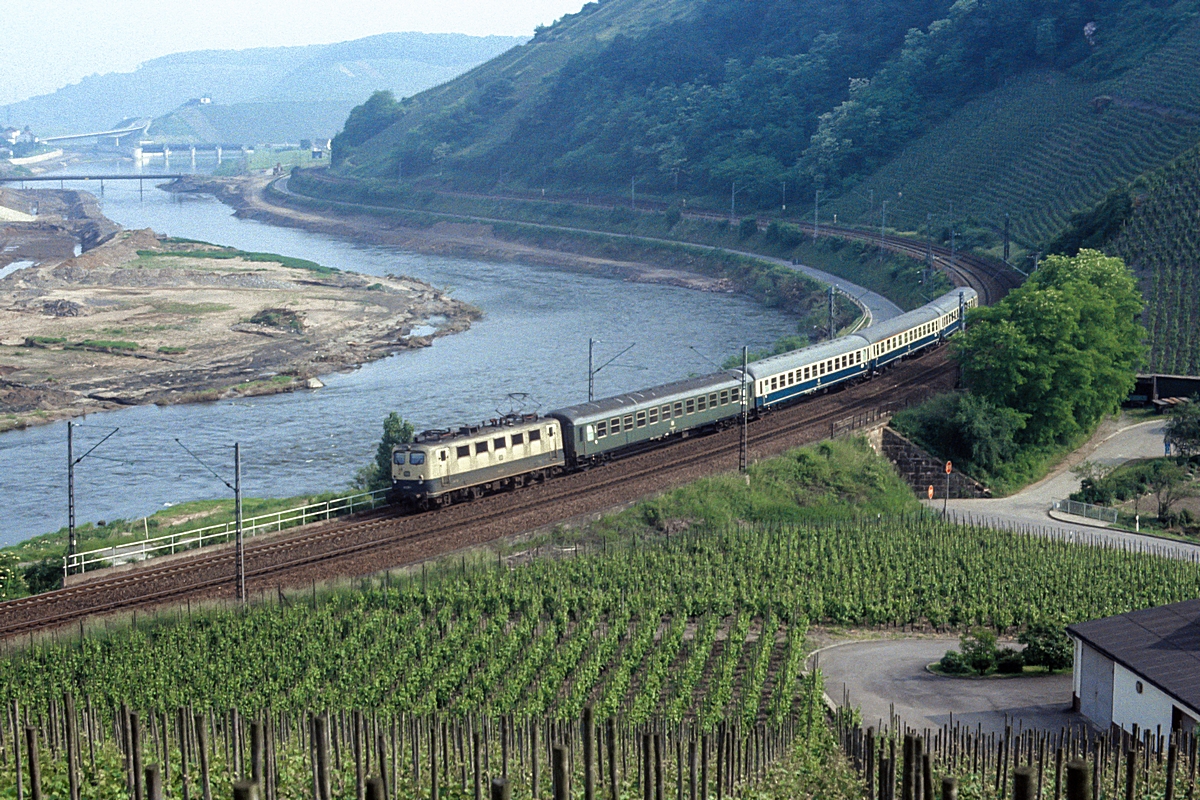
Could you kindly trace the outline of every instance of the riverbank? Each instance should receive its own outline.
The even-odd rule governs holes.
[[[399,276],[366,276],[287,258],[159,237],[152,230],[122,231],[94,208],[85,224],[48,231],[42,210],[68,193],[44,190],[34,193],[41,207],[36,222],[6,224],[6,236],[26,242],[13,250],[32,263],[0,278],[0,431],[121,406],[194,402],[320,387],[319,375],[347,370],[403,350],[428,346],[435,338],[466,329],[481,312],[424,282]],[[87,241],[84,253],[73,255],[79,237],[92,230],[104,233]]]
[[[173,192],[210,194],[235,209],[236,216],[345,238],[363,243],[393,246],[424,254],[538,265],[636,282],[668,285],[702,291],[729,293],[737,291],[736,283],[727,277],[716,277],[645,260],[576,253],[557,248],[501,238],[490,224],[463,222],[433,221],[427,226],[409,226],[371,214],[355,214],[340,208],[336,213],[289,203],[286,196],[269,192],[272,176],[250,176],[228,177],[189,176],[160,188]]]

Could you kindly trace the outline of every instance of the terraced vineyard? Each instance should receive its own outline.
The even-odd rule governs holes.
[[[83,639],[51,640],[12,650],[0,662],[0,697],[11,711],[0,723],[0,743],[13,742],[23,708],[49,753],[43,772],[65,788],[67,765],[69,719],[89,733],[91,797],[118,797],[135,774],[131,750],[158,764],[178,791],[184,750],[208,747],[218,788],[246,774],[241,738],[247,717],[265,722],[250,741],[268,740],[277,797],[316,797],[318,744],[330,736],[313,725],[333,726],[336,784],[348,788],[382,762],[406,797],[419,797],[423,781],[458,783],[466,796],[469,773],[506,772],[518,753],[525,776],[536,770],[530,736],[576,743],[578,719],[588,707],[622,751],[632,746],[634,759],[621,758],[621,774],[648,782],[650,735],[665,737],[667,772],[657,765],[654,774],[684,780],[686,746],[723,765],[711,779],[724,784],[767,779],[768,765],[784,757],[805,759],[807,780],[833,780],[839,773],[825,764],[832,749],[828,729],[812,722],[820,681],[800,673],[809,619],[844,625],[1016,626],[1090,618],[1196,596],[1200,591],[1200,564],[979,528],[961,528],[920,516],[817,526],[749,526],[620,540],[593,540],[478,566],[451,559],[421,573],[355,590],[297,595],[245,609],[174,612],[113,630],[97,627]],[[14,786],[13,759],[0,750],[0,795]],[[482,731],[485,753],[472,756],[469,742]],[[140,741],[129,732],[144,722],[150,729]],[[211,733],[210,744],[197,743],[200,727]]]
[[[1200,375],[1200,149],[1194,151],[1149,178],[1149,187],[1140,197],[1124,227],[1110,249],[1133,267],[1139,277],[1147,305],[1142,319],[1150,334],[1149,368],[1157,373]]]
[[[1200,140],[1200,20],[1186,26],[1145,63],[1115,80],[1090,84],[1063,73],[1029,74],[972,103],[920,139],[848,195],[828,205],[846,221],[878,224],[879,200],[889,199],[888,220],[898,228],[920,230],[931,213],[937,228],[972,218],[979,225],[1001,229],[1005,213],[1011,214],[1013,238],[1033,249],[1060,231],[1071,213],[1091,207],[1113,188],[1172,160]],[[1091,101],[1104,96],[1098,107]]]

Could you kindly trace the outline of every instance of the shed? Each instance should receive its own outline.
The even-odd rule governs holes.
[[[1073,707],[1099,726],[1131,730],[1135,724],[1142,730],[1192,730],[1200,719],[1200,598],[1071,625],[1067,629],[1075,647]]]

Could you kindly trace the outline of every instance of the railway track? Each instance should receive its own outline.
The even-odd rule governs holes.
[[[245,549],[247,587],[250,594],[345,575],[367,574],[416,562],[583,515],[600,512],[708,474],[736,468],[740,447],[739,432],[733,427],[708,436],[685,439],[664,448],[641,453],[598,468],[434,512],[406,515],[386,511],[306,528],[297,533],[248,544]],[[32,597],[0,603],[0,637],[11,637],[72,624],[89,616],[149,607],[195,598],[233,596],[235,589],[233,548],[223,547],[128,571]],[[873,380],[775,412],[749,426],[748,448],[755,459],[828,436],[831,425],[852,415],[925,394],[930,384],[952,385],[956,369],[940,350],[901,364]]]

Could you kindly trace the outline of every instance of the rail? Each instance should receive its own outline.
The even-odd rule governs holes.
[[[89,567],[93,570],[145,560],[156,555],[171,554],[231,540],[236,533],[236,522],[230,521],[208,526],[77,553],[63,557],[64,574],[85,573]],[[243,519],[243,537],[252,537],[259,533],[280,530],[365,510],[372,510],[386,503],[387,488],[374,491],[359,493]]]
[[[1058,511],[1065,514],[1099,520],[1111,524],[1116,524],[1118,517],[1118,513],[1116,509],[1100,506],[1067,499],[1069,500],[1053,500],[1051,510]]]

